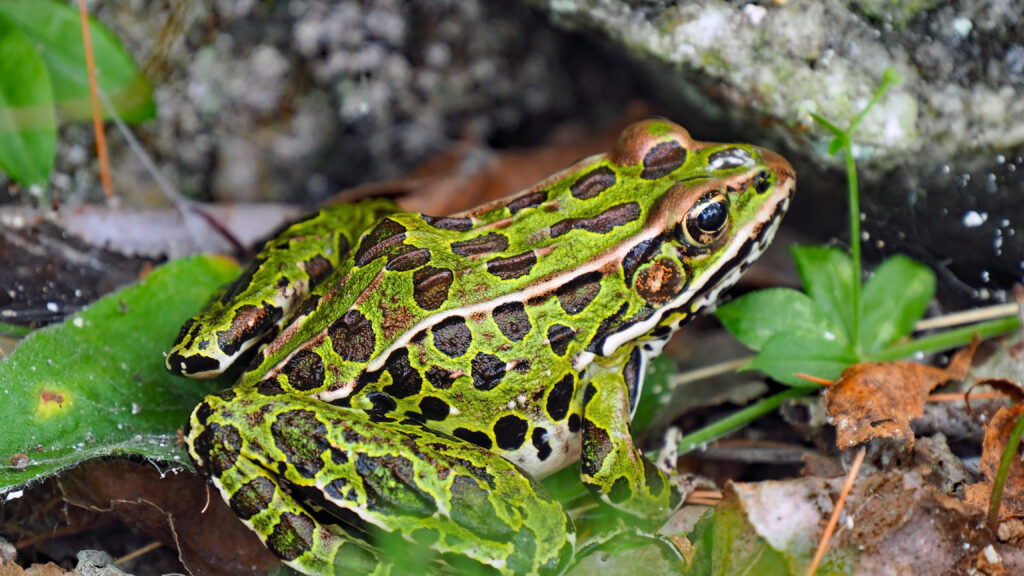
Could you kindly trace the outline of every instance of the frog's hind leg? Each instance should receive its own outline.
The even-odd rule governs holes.
[[[192,415],[187,440],[193,461],[209,476],[231,506],[274,552],[300,571],[319,574],[361,574],[373,549],[362,538],[368,534],[371,541],[400,539],[407,542],[401,549],[433,549],[437,561],[463,566],[467,563],[484,565],[501,574],[561,573],[572,557],[575,540],[574,528],[559,504],[547,495],[541,486],[509,461],[470,443],[431,430],[414,421],[398,421],[308,398],[229,391],[208,397]],[[411,557],[425,562],[423,553]]]
[[[356,203],[331,205],[287,228],[268,243],[244,273],[220,292],[209,304],[205,310],[186,322],[166,359],[166,366],[171,372],[192,377],[209,378],[221,374],[243,353],[278,327],[310,292],[333,272],[349,253],[361,234],[377,219],[398,209],[389,199],[371,199]]]

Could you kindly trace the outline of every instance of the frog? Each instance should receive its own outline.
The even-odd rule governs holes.
[[[234,387],[206,396],[192,413],[183,434],[190,459],[246,526],[289,566],[304,574],[391,574],[395,564],[374,543],[390,537],[429,551],[440,565],[473,565],[495,574],[562,574],[571,565],[578,545],[573,521],[538,481],[559,469],[576,464],[580,480],[599,503],[654,526],[680,507],[681,491],[671,472],[659,469],[635,445],[629,429],[649,364],[679,327],[712,307],[770,244],[795,190],[795,171],[783,157],[759,146],[697,141],[680,125],[655,117],[624,129],[611,152],[590,156],[520,192],[464,212],[437,217],[401,211],[392,200],[376,198],[327,206],[270,240],[250,266],[183,327],[165,362],[171,373],[192,377],[213,378],[249,358]]]

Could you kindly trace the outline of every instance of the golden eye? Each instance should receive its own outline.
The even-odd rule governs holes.
[[[691,241],[701,245],[707,245],[715,241],[726,227],[729,217],[729,205],[728,198],[720,191],[713,191],[706,194],[692,206],[686,217],[685,225],[687,233]]]

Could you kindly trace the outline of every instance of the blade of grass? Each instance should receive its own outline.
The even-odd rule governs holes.
[[[1013,316],[966,326],[946,331],[939,334],[924,337],[880,351],[868,359],[872,361],[881,362],[906,358],[918,353],[932,353],[966,345],[976,333],[983,339],[1009,333],[1022,327],[1019,317]]]
[[[993,488],[989,506],[988,519],[989,525],[994,531],[998,524],[1001,499],[1009,469],[1016,454],[1024,428],[1024,413],[1017,420],[1004,449],[996,475],[993,481]]]
[[[679,455],[686,454],[702,445],[743,427],[759,417],[776,409],[786,400],[803,396],[810,394],[814,389],[791,388],[763,399],[749,406],[731,414],[714,423],[699,429],[681,438],[679,442]]]

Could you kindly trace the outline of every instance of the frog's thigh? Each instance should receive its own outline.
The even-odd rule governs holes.
[[[291,561],[297,564],[323,562],[344,551],[346,538],[331,519],[340,519],[360,532],[390,531],[444,554],[471,558],[507,574],[561,571],[571,558],[574,541],[573,527],[560,506],[540,486],[511,463],[472,444],[428,430],[418,424],[372,419],[363,412],[300,397],[238,397],[229,402],[212,395],[194,412],[189,440],[196,460],[221,486],[226,498],[237,512],[240,487],[257,478],[262,485],[287,486],[291,496],[278,489],[262,501],[266,508],[248,520],[268,546],[281,556],[283,551],[272,536],[282,531],[278,526],[299,523],[309,529],[287,529],[307,536],[310,551]],[[325,511],[315,517],[299,505],[313,503]]]
[[[628,347],[610,358],[597,360],[587,369],[582,426],[581,479],[597,497],[616,508],[636,516],[656,522],[665,519],[678,503],[679,495],[673,484],[634,446],[630,432],[630,405],[626,379],[642,378],[643,374],[627,373],[639,366],[640,362],[628,362],[631,355],[639,352],[633,347]]]

